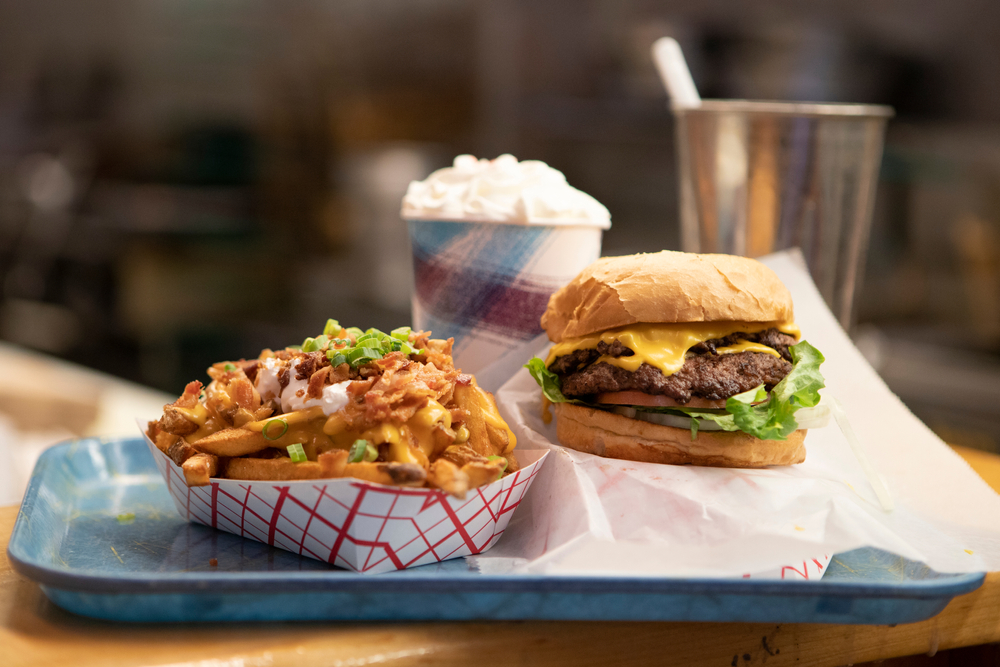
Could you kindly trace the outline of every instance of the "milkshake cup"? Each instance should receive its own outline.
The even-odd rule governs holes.
[[[474,374],[507,352],[542,334],[540,319],[550,296],[600,256],[602,231],[610,227],[610,214],[596,199],[569,185],[562,173],[538,161],[519,161],[509,154],[487,161],[465,155],[455,158],[454,166],[436,171],[425,180],[411,183],[403,202],[402,216],[408,225],[414,263],[413,327],[433,331],[435,337],[456,339],[453,354],[457,367]]]

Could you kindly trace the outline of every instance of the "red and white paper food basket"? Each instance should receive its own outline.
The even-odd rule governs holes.
[[[506,528],[512,514],[528,490],[547,453],[542,451],[517,452],[522,469],[486,486],[471,490],[463,501],[436,489],[395,487],[351,479],[336,479],[276,482],[212,479],[209,486],[188,488],[180,469],[147,438],[147,442],[178,510],[185,519],[359,572],[377,574],[484,552],[496,543]]]

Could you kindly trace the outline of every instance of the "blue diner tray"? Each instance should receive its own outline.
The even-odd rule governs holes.
[[[83,440],[61,444],[46,451],[35,468],[8,546],[8,556],[16,571],[39,582],[44,592],[55,604],[77,614],[120,621],[159,622],[279,620],[463,620],[482,619],[739,621],[886,624],[915,622],[938,614],[954,596],[977,589],[985,574],[944,575],[880,550],[860,549],[835,556],[821,581],[783,581],[515,575],[487,576],[470,570],[463,559],[386,574],[362,575],[180,519],[143,439]]]

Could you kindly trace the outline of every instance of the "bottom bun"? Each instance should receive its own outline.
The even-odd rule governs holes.
[[[557,419],[557,433],[560,444],[576,450],[605,457],[646,462],[672,464],[687,464],[705,466],[750,468],[801,463],[805,460],[804,438],[807,430],[796,430],[785,440],[761,440],[743,432],[701,431],[693,441],[690,430],[675,428],[629,418],[618,414],[567,403],[553,405]]]

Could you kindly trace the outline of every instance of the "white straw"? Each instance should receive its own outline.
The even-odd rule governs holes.
[[[828,395],[832,411],[839,427],[850,445],[853,452],[876,495],[883,509],[887,512],[893,511],[894,504],[890,494],[883,480],[874,467],[867,455],[863,445],[852,427],[842,406],[836,398]]]
[[[679,44],[672,38],[664,37],[657,40],[652,47],[652,55],[663,83],[671,99],[671,107],[675,109],[694,108],[701,106],[701,99],[693,80]]]

